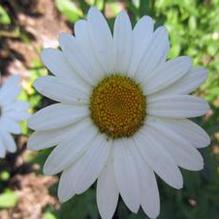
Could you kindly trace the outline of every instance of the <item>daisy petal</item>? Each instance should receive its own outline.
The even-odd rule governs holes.
[[[75,124],[59,129],[55,129],[48,131],[39,131],[35,132],[30,136],[27,144],[27,148],[31,150],[39,150],[48,148],[59,144],[67,138],[71,132],[75,130],[76,125]]]
[[[0,102],[6,105],[12,101],[14,101],[19,93],[21,89],[20,88],[18,85],[20,80],[20,77],[17,75],[13,75],[2,85],[0,95]]]
[[[149,118],[146,123],[146,125],[151,127],[155,129],[155,131],[159,133],[157,136],[157,140],[161,142],[162,142],[162,146],[166,149],[178,165],[183,168],[190,170],[197,171],[202,169],[203,167],[203,159],[200,153],[193,147],[192,147],[187,139],[185,139],[172,130],[168,128],[168,124],[166,127],[166,123],[161,120],[163,119],[151,119]]]
[[[94,74],[96,80],[97,80],[102,77],[103,77],[104,71],[103,66],[102,68],[101,63],[98,62],[97,58],[94,54],[94,49],[91,49],[91,43],[92,43],[89,35],[88,22],[84,20],[80,20],[75,23],[74,27],[76,39],[79,44],[80,47],[86,57],[86,59],[89,63],[92,69],[92,73]],[[106,44],[105,46],[107,46]]]
[[[59,104],[54,104],[42,109],[36,113],[28,120],[28,124],[30,128],[38,131],[42,131],[50,129],[55,129],[67,126],[67,125],[72,124],[88,116],[88,111],[87,107],[75,105],[75,106],[71,105],[67,105],[58,103]]]
[[[154,96],[167,96],[173,94],[188,94],[195,90],[198,87],[207,79],[207,70],[203,68],[192,68],[188,73],[175,83],[168,87],[154,94]]]
[[[43,62],[46,66],[53,74],[62,79],[68,81],[70,80],[72,83],[80,85],[83,87],[85,87],[87,86],[85,82],[76,74],[74,70],[68,62],[63,54],[64,53],[56,49],[52,49],[48,48],[46,49],[44,49],[41,53],[41,58]]]
[[[30,116],[27,112],[23,112],[9,111],[10,112],[6,112],[5,115],[5,116],[14,120],[18,122],[24,120],[28,119]]]
[[[0,158],[4,158],[6,154],[6,150],[4,145],[1,139],[0,140]]]
[[[150,42],[150,44],[144,54],[138,67],[135,75],[139,82],[140,81],[144,81],[147,76],[154,70],[156,66],[158,66],[166,60],[166,57],[169,50],[169,45],[168,34],[165,28],[163,27],[159,27],[153,34],[152,39]]]
[[[139,175],[140,184],[141,192],[141,205],[146,214],[151,218],[157,218],[159,214],[160,210],[160,201],[158,188],[155,176],[153,170],[148,166],[139,152],[136,147],[135,142],[133,142],[133,147],[130,147],[133,156],[136,163],[138,175]]]
[[[75,190],[76,194],[80,194],[84,192],[93,184],[100,174],[108,159],[109,154],[111,146],[111,143],[106,140],[105,136],[97,136],[97,138],[91,144],[91,146],[81,159],[80,159],[70,171],[75,171],[75,176],[76,180],[75,185]]]
[[[3,117],[1,118],[0,119],[0,130],[5,130],[11,133],[16,134],[20,134],[21,132],[20,126],[12,119],[10,118]]]
[[[160,122],[161,121],[166,127],[167,128],[176,133],[176,134],[181,136],[189,142],[193,147],[200,148],[207,147],[210,143],[210,138],[206,131],[199,126],[193,122],[187,119],[173,119],[159,118],[152,117],[152,118],[155,123],[158,121]]]
[[[19,121],[28,119],[30,115],[27,113],[28,107],[29,109],[29,104],[25,102],[18,100],[17,100],[4,107],[3,110],[4,116],[9,118],[18,122]]]
[[[18,100],[15,101],[9,105],[8,105],[5,107],[4,108],[6,112],[9,111],[14,111],[18,112],[27,111],[29,107],[29,104],[26,102]]]
[[[206,113],[210,110],[208,103],[204,100],[200,98],[188,95],[173,95],[175,96],[154,97],[149,97],[148,100],[148,106],[147,113],[150,115],[163,117],[176,118],[182,118],[195,117],[200,116]]]
[[[97,8],[93,7],[91,7],[88,12],[87,18],[89,34],[91,40],[91,44],[93,52],[97,59],[99,64],[101,64],[104,71],[106,73],[112,72],[112,43],[112,35],[110,31],[109,27],[103,15]]]
[[[0,136],[2,140],[2,144],[5,146],[5,150],[6,149],[10,152],[14,153],[16,150],[16,146],[15,142],[13,138],[9,133],[4,131],[0,131]]]
[[[61,33],[59,37],[59,42],[65,57],[71,65],[75,72],[85,81],[90,85],[95,85],[95,79],[92,73],[91,67],[89,63],[86,59],[86,54],[85,56],[82,50],[81,51],[80,45],[76,39],[73,35],[65,33]]]
[[[47,97],[56,101],[61,102],[65,104],[83,104],[88,102],[87,97],[88,99],[88,91],[82,87],[81,86],[73,85],[70,83],[62,81],[59,78],[51,76],[44,76],[46,77],[41,77],[37,79],[34,83],[34,87],[42,94]]]
[[[133,36],[131,23],[129,18],[126,12],[122,11],[116,18],[114,26],[113,39],[113,48],[114,56],[113,54],[114,60],[114,71],[116,72],[123,73],[127,73],[131,57],[133,44]]]
[[[44,165],[43,172],[47,175],[53,175],[58,173],[68,167],[84,154],[88,147],[90,147],[90,143],[94,138],[97,134],[97,130],[94,129],[93,126],[89,120],[83,120],[70,130],[68,134],[62,142],[51,152]],[[81,137],[86,133],[86,139]],[[70,151],[71,153],[68,152]]]
[[[168,61],[162,64],[151,73],[149,77],[147,75],[145,78],[144,83],[145,87],[144,92],[147,95],[154,93],[162,89],[167,87],[175,82],[185,75],[190,69],[192,66],[191,58],[187,57],[178,57],[178,58]]]
[[[69,191],[74,190],[75,193],[78,194],[82,193],[88,189],[95,181],[100,174],[103,168],[107,161],[110,149],[110,145],[103,136],[99,135],[94,139],[90,145],[89,149],[86,152],[77,162],[67,169],[65,169],[62,175],[62,184],[64,185],[60,185],[59,193],[61,198],[65,200],[69,197],[69,192],[65,194],[64,195],[64,191],[67,191],[66,188],[69,188]],[[71,183],[69,183],[69,180],[71,180]]]
[[[149,127],[145,126],[134,136],[135,142],[138,149],[148,164],[166,183],[175,188],[178,189],[182,188],[183,184],[183,179],[180,171],[175,162],[169,154],[162,146],[162,142],[159,142],[157,138],[157,133]]]
[[[54,129],[61,128],[74,123],[88,116],[88,111],[87,107],[74,105],[67,105],[58,103],[49,106],[43,109],[42,109],[33,115],[28,121],[29,127],[32,129],[39,131],[44,131],[50,129]]]
[[[62,203],[67,201],[72,198],[75,194],[75,193],[73,185],[72,181],[73,183],[75,179],[75,178],[69,174],[67,175],[65,171],[61,174],[61,175],[58,186],[58,197],[60,202]]]
[[[127,206],[132,212],[137,213],[139,209],[140,205],[140,194],[139,181],[133,157],[130,151],[129,146],[130,142],[128,142],[120,140],[116,140],[115,142],[114,140],[113,150],[114,164],[114,168],[116,180],[119,190],[120,193],[123,199]]]
[[[136,72],[137,68],[144,53],[146,49],[147,49],[152,38],[154,25],[154,22],[151,17],[147,16],[143,16],[137,23],[134,28],[133,31],[133,51],[131,61],[128,72],[130,74],[129,75],[133,76]]]
[[[111,219],[113,216],[115,212],[117,205],[119,196],[119,192],[116,183],[114,174],[113,167],[111,159],[109,159],[109,160],[98,179],[97,184],[97,203],[100,214],[102,218],[107,219]]]

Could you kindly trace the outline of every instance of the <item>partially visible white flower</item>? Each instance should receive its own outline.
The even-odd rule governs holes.
[[[11,76],[0,88],[0,158],[6,157],[5,156],[7,151],[11,152],[15,152],[16,150],[16,145],[14,140],[11,134],[19,134],[22,132],[18,123],[22,120],[23,120],[27,119],[29,115],[27,112],[28,108],[28,104],[25,102],[16,99],[20,91],[20,85],[19,87],[20,77],[18,76]]]
[[[191,58],[183,56],[172,60],[166,60],[169,49],[168,33],[164,27],[160,27],[155,30],[152,18],[145,16],[139,20],[133,29],[127,13],[123,11],[116,18],[112,34],[104,17],[97,9],[91,8],[88,13],[87,19],[78,21],[75,25],[75,36],[68,34],[61,34],[59,41],[61,50],[51,49],[44,50],[42,54],[42,60],[47,67],[54,75],[39,78],[34,85],[36,89],[44,95],[58,102],[39,111],[29,121],[29,127],[37,131],[29,138],[28,149],[37,150],[56,146],[48,158],[44,166],[44,173],[51,175],[62,172],[58,189],[59,200],[63,202],[68,200],[75,195],[83,193],[97,180],[97,200],[98,208],[103,219],[111,219],[114,215],[120,194],[126,205],[132,212],[137,213],[140,206],[150,218],[155,218],[159,215],[160,207],[159,192],[154,172],[173,188],[180,189],[183,185],[183,179],[179,167],[190,170],[197,171],[203,168],[203,159],[197,148],[206,147],[210,142],[209,137],[205,131],[193,122],[187,119],[205,114],[209,109],[207,102],[200,98],[190,95],[207,77],[207,71],[203,68],[193,68]]]

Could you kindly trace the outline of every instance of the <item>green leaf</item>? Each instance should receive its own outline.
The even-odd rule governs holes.
[[[140,17],[146,15],[151,15],[153,14],[152,5],[152,1],[150,0],[140,0],[139,10],[140,14]]]
[[[57,219],[57,218],[54,214],[50,212],[46,212],[45,214],[44,212],[43,219]]]
[[[99,10],[103,10],[105,2],[104,0],[87,0],[86,3],[90,6],[91,6],[95,5]]]
[[[96,6],[99,10],[103,10],[104,6],[104,0],[95,0],[95,4]]]
[[[67,21],[74,22],[79,19],[79,18],[83,16],[83,12],[81,10],[75,3],[70,0],[56,0],[55,3],[55,4],[57,8],[63,15],[65,17],[69,20]]]
[[[17,193],[16,193],[12,191],[6,191],[5,193],[1,194],[0,195],[0,208],[10,208],[15,207],[18,201],[18,197]]]
[[[7,181],[10,177],[10,173],[6,170],[4,170],[0,172],[0,180],[5,181]]]
[[[121,10],[120,5],[119,6],[118,2],[110,2],[109,1],[108,6],[112,12],[114,16],[118,15]]]
[[[11,20],[6,10],[0,5],[0,24],[8,25],[11,24]]]
[[[192,15],[189,19],[189,26],[191,30],[195,30],[197,26],[197,22],[195,17],[193,16]]]

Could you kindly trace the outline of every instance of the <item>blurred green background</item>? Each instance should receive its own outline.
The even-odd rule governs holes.
[[[143,15],[150,15],[156,20],[156,27],[164,24],[169,32],[171,47],[168,58],[173,58],[180,55],[192,56],[194,65],[205,66],[209,71],[209,76],[206,82],[196,93],[209,101],[212,111],[204,117],[196,119],[196,122],[206,129],[212,140],[211,147],[200,150],[205,160],[205,169],[200,172],[189,172],[183,170],[184,182],[184,188],[179,191],[174,190],[158,179],[161,201],[161,211],[159,219],[219,219],[219,213],[219,91],[219,0],[138,0],[126,1],[92,0],[81,1],[67,0],[0,0],[0,70],[5,79],[11,74],[18,73],[22,74],[24,90],[19,97],[30,102],[32,112],[48,105],[51,101],[41,96],[32,87],[32,82],[38,77],[49,73],[42,65],[39,54],[43,47],[57,47],[58,32],[73,32],[73,25],[77,20],[85,17],[89,7],[94,4],[105,14],[112,28],[115,17],[122,9],[126,9],[130,16],[133,24]],[[35,152],[27,151],[25,147],[28,137],[31,133],[23,122],[22,126],[23,134],[15,137],[18,145],[18,152],[14,154],[8,154],[4,160],[0,160],[0,219],[95,219],[99,218],[95,198],[95,185],[85,193],[60,206],[56,197],[57,177],[42,176],[41,168],[50,150]],[[141,211],[136,215],[129,213],[121,199],[115,215],[115,219],[139,219],[148,218]]]

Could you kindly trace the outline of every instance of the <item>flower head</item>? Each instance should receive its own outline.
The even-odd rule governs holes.
[[[54,75],[39,78],[34,84],[36,89],[44,95],[58,102],[39,111],[29,121],[29,126],[36,131],[29,140],[28,147],[34,150],[38,150],[55,146],[44,166],[44,173],[51,175],[62,172],[58,189],[58,196],[61,201],[66,201],[76,194],[80,194],[87,190],[97,179],[97,203],[102,218],[107,219],[112,218],[117,205],[119,193],[129,209],[136,214],[141,206],[149,217],[154,218],[158,216],[160,207],[158,187],[156,182],[155,173],[171,186],[177,189],[183,188],[183,180],[179,167],[191,170],[199,170],[203,168],[203,159],[196,148],[208,146],[210,140],[205,131],[187,118],[201,116],[209,110],[208,104],[200,98],[188,95],[195,89],[207,78],[207,71],[202,68],[193,68],[191,59],[187,57],[179,57],[173,60],[166,60],[169,49],[168,35],[165,27],[160,27],[154,30],[154,21],[146,15],[140,19],[133,29],[127,13],[123,11],[116,18],[112,35],[108,25],[102,14],[95,8],[91,8],[88,13],[87,19],[78,21],[75,25],[75,35],[61,34],[59,39],[61,50],[47,49],[42,52],[42,60],[47,67]]]
[[[27,103],[16,99],[20,91],[20,88],[19,83],[20,77],[18,76],[11,76],[0,88],[0,156],[1,158],[5,157],[6,151],[13,152],[17,151],[16,150],[16,145],[14,140],[10,133],[15,134],[19,134],[21,133],[20,126],[17,124],[22,120],[26,120],[29,116],[28,112],[27,114],[28,105]]]

